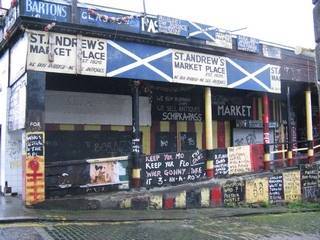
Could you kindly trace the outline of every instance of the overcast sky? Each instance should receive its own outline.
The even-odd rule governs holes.
[[[313,18],[312,15],[312,0],[195,0],[145,0],[147,13],[158,15],[163,15],[183,19],[190,20],[226,29],[231,30],[247,27],[247,29],[236,33],[255,37],[262,40],[288,45],[292,47],[299,46],[310,48],[314,48]],[[80,0],[83,2],[141,12],[143,11],[143,0]],[[11,1],[3,0],[6,3]]]

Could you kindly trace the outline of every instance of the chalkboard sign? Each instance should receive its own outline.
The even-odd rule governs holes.
[[[197,149],[197,145],[196,134],[195,132],[181,132],[180,135],[181,147],[181,151],[186,151],[195,150]]]
[[[317,198],[318,186],[318,166],[315,164],[304,164],[306,165],[301,165],[300,169],[301,175],[301,185],[303,198],[309,200],[315,199]]]
[[[42,132],[36,132],[32,133],[27,133],[26,140],[26,150],[27,156],[44,156],[44,133]]]
[[[270,177],[269,178],[269,202],[272,203],[278,203],[284,200],[283,180],[283,178],[282,174],[277,174]]]
[[[185,182],[194,182],[200,179],[205,176],[205,156],[203,151],[198,150],[196,151],[187,151],[183,152],[163,153],[159,154],[147,155],[142,157],[142,177],[145,187],[157,187],[165,185],[176,185]]]
[[[172,92],[155,91],[154,96],[152,102],[152,120],[161,121],[203,121],[203,114],[204,116],[203,107],[203,98],[201,94],[196,94],[190,91],[181,92],[177,92],[171,93]]]
[[[238,180],[240,181],[227,181],[223,186],[224,205],[227,206],[234,206],[244,201],[245,191],[245,183],[246,182]]]
[[[156,134],[155,142],[156,148],[156,153],[174,152],[177,151],[177,144],[176,137],[176,133],[164,132],[159,132],[157,133]]]
[[[46,161],[51,162],[57,161],[74,160],[119,156],[127,155],[131,153],[131,132],[105,131],[48,131],[46,134]]]
[[[228,158],[227,149],[215,149],[211,151],[211,152],[214,163],[215,171],[215,176],[218,177],[224,177],[228,175],[229,174],[228,163]]]

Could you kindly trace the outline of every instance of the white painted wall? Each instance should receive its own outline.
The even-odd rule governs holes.
[[[46,123],[75,124],[94,124],[117,125],[131,125],[132,111],[131,100],[131,96],[123,95],[99,94],[93,93],[53,91],[46,91],[45,120]],[[140,125],[149,126],[151,125],[151,104],[147,97],[140,97]]]

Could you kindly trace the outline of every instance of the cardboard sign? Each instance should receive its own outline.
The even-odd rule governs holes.
[[[205,54],[186,51],[177,50],[173,50],[172,58],[173,74],[173,82],[189,84],[220,87],[227,87],[226,62],[225,57],[211,55]]]
[[[301,174],[301,186],[302,190],[303,198],[307,200],[313,200],[317,198],[318,190],[318,166],[315,164],[308,164],[304,165],[301,165],[301,170],[300,168]]]
[[[285,172],[283,174],[284,189],[284,193],[285,201],[289,202],[298,201],[301,199],[301,185],[300,172],[298,169],[297,171]]]
[[[255,178],[257,179],[247,180],[246,183],[246,202],[249,203],[260,203],[262,202],[267,203],[269,199],[268,190],[268,178]]]
[[[247,146],[229,147],[228,150],[228,163],[229,173],[230,175],[235,174],[240,174],[250,172],[252,171],[252,165],[250,159],[250,147],[248,144]]]

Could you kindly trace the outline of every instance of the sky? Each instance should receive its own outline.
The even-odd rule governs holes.
[[[197,22],[233,31],[238,29],[245,28],[247,29],[235,32],[235,34],[241,34],[257,38],[266,41],[293,47],[299,46],[307,48],[314,48],[315,44],[314,41],[313,18],[312,11],[313,7],[312,0],[198,0],[194,1],[190,0],[145,0],[146,12],[150,14],[168,16]],[[94,4],[140,12],[143,12],[143,0],[80,0],[78,1]],[[9,3],[9,0],[2,0],[5,5]]]

